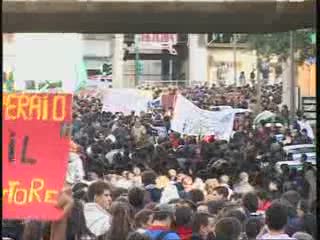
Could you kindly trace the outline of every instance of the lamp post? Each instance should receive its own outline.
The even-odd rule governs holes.
[[[234,73],[234,85],[237,86],[237,62],[236,64],[237,58],[237,35],[235,34],[234,33],[232,37],[231,37],[233,45],[233,57]]]
[[[135,85],[137,86],[139,83],[140,76],[139,63],[139,35],[137,34],[135,34]]]
[[[291,72],[290,73],[291,77],[290,91],[290,103],[291,117],[292,119],[295,117],[296,105],[296,95],[295,97],[296,91],[295,73],[295,69],[294,52],[294,31],[290,31],[290,68]]]

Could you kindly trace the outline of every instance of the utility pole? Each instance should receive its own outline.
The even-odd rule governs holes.
[[[135,85],[136,87],[139,83],[140,76],[139,61],[139,35],[137,34],[133,35],[135,36]]]
[[[290,31],[290,71],[291,69],[290,75],[291,79],[290,83],[290,108],[291,116],[292,120],[295,116],[296,108],[296,91],[295,72],[295,68],[294,49],[294,31]]]
[[[123,76],[123,41],[124,39],[123,34],[115,34],[113,40],[113,50],[112,69],[113,67],[112,74],[112,79],[113,83],[112,84],[114,88],[123,88],[127,87],[127,84]]]
[[[233,57],[234,73],[234,85],[237,86],[237,67],[236,63],[237,57],[237,47],[236,40],[237,42],[236,36],[234,33],[232,38],[233,46]]]
[[[257,95],[257,103],[256,101],[257,106],[256,107],[257,113],[261,112],[261,81],[260,64],[261,66],[260,61],[261,61],[260,58],[258,51],[256,54],[257,54],[257,61],[256,66],[257,74],[256,76],[257,80],[256,78],[257,83],[256,81]]]

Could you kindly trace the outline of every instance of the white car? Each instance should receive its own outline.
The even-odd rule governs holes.
[[[303,154],[307,155],[307,159],[306,161],[311,163],[311,164],[315,166],[316,164],[316,146],[313,144],[303,144],[299,145],[295,145],[287,146],[283,147],[283,153],[284,151],[283,160],[276,163],[276,170],[280,172],[281,172],[281,168],[280,168],[282,164],[288,164],[289,168],[296,168],[301,169],[303,164],[301,160]]]

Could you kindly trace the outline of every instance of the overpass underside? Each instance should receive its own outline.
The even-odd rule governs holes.
[[[188,1],[162,1],[156,0],[152,2],[148,1],[70,1],[8,1],[3,1],[2,23],[3,31],[7,33],[22,32],[66,32],[89,33],[120,33],[163,32],[187,32],[191,33],[224,32],[252,33],[275,32],[285,31],[303,28],[314,27],[316,22],[316,1],[312,0],[293,2],[274,1],[270,0],[244,1]]]

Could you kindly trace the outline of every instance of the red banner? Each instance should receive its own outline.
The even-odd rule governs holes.
[[[2,136],[3,144],[2,155],[3,177],[3,219],[23,219],[56,220],[62,216],[62,211],[55,207],[59,191],[62,189],[65,178],[70,141],[70,129],[72,118],[72,95],[68,94],[35,94],[14,93],[12,94],[3,94],[3,118],[2,122],[3,130]]]

